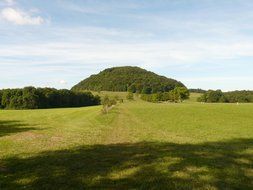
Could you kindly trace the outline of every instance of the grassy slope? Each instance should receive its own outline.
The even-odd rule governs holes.
[[[201,93],[190,93],[190,97],[189,100],[186,101],[190,102],[197,102],[197,99],[203,94]]]
[[[112,92],[106,91],[102,91],[98,92],[94,91],[92,93],[95,95],[99,95],[101,97],[105,97],[103,96],[107,95],[111,98],[114,98],[116,96],[121,99],[124,99],[125,100],[128,93],[126,92],[114,92],[110,91]]]
[[[28,189],[56,189],[82,189],[82,187],[114,189],[151,189],[234,189],[253,189],[253,104],[201,104],[189,102],[181,104],[156,104],[139,101],[125,103],[117,106],[107,115],[101,115],[99,106],[94,107],[71,109],[59,109],[24,111],[0,111],[0,189],[17,189],[22,187]]]

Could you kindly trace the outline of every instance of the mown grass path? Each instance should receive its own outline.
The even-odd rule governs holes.
[[[100,106],[82,108],[16,111],[0,110],[0,189],[144,189],[253,189],[253,104],[236,105],[232,104],[200,104],[191,102],[179,104],[156,104],[139,101],[121,103],[112,109],[109,114],[102,115]]]

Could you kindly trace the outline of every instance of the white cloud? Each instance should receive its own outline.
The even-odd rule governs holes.
[[[243,56],[253,57],[253,47],[252,42],[243,42],[223,44],[218,44],[210,42],[195,42],[190,41],[186,42],[165,42],[155,43],[151,42],[134,44],[135,43],[113,43],[97,42],[93,41],[94,44],[82,42],[78,43],[72,42],[53,42],[49,43],[10,45],[6,49],[4,45],[0,46],[0,54],[10,57],[37,57],[52,63],[62,63],[66,62],[75,63],[114,63],[118,64],[123,63],[134,64],[138,63],[148,67],[151,65],[154,67],[173,65],[180,65],[197,64],[202,61],[213,60],[228,60],[237,58]],[[32,63],[37,62],[33,60]]]
[[[96,14],[103,15],[110,14],[113,12],[121,12],[121,14],[123,10],[135,9],[141,6],[139,3],[139,2],[124,1],[120,2],[120,4],[109,1],[87,1],[84,3],[78,3],[67,0],[61,0],[59,6],[67,10],[78,12],[86,14]]]
[[[183,77],[179,78],[178,79],[184,82],[185,85],[190,87],[193,88],[202,88],[207,90],[210,89],[220,89],[224,91],[241,90],[252,90],[252,87],[249,85],[247,84],[252,84],[253,82],[253,77],[249,76],[239,76],[221,77],[214,76],[210,77],[191,77],[187,78]]]
[[[59,83],[62,85],[64,85],[68,83],[64,80],[60,80]]]
[[[39,25],[43,23],[44,23],[44,19],[42,17],[38,16],[33,16],[28,13],[21,10],[16,9],[12,8],[6,8],[1,11],[1,17],[5,20],[14,24],[19,25]]]
[[[3,0],[5,1],[7,5],[11,5],[15,4],[15,1],[13,0]]]

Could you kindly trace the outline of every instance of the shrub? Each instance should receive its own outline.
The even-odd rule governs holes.
[[[103,97],[101,102],[102,106],[103,104],[102,113],[108,113],[109,110],[112,106],[117,104],[117,102],[115,98],[111,99],[110,99],[108,95],[107,95]]]
[[[132,92],[128,92],[127,96],[126,97],[127,100],[134,100],[134,96]]]

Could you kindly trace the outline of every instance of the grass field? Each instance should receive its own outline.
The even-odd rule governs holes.
[[[253,189],[253,104],[202,104],[194,102],[194,97],[188,102],[177,104],[169,103],[159,104],[149,103],[138,100],[117,105],[106,115],[101,115],[101,106],[67,109],[29,110],[22,111],[0,110],[0,189],[113,189]]]

